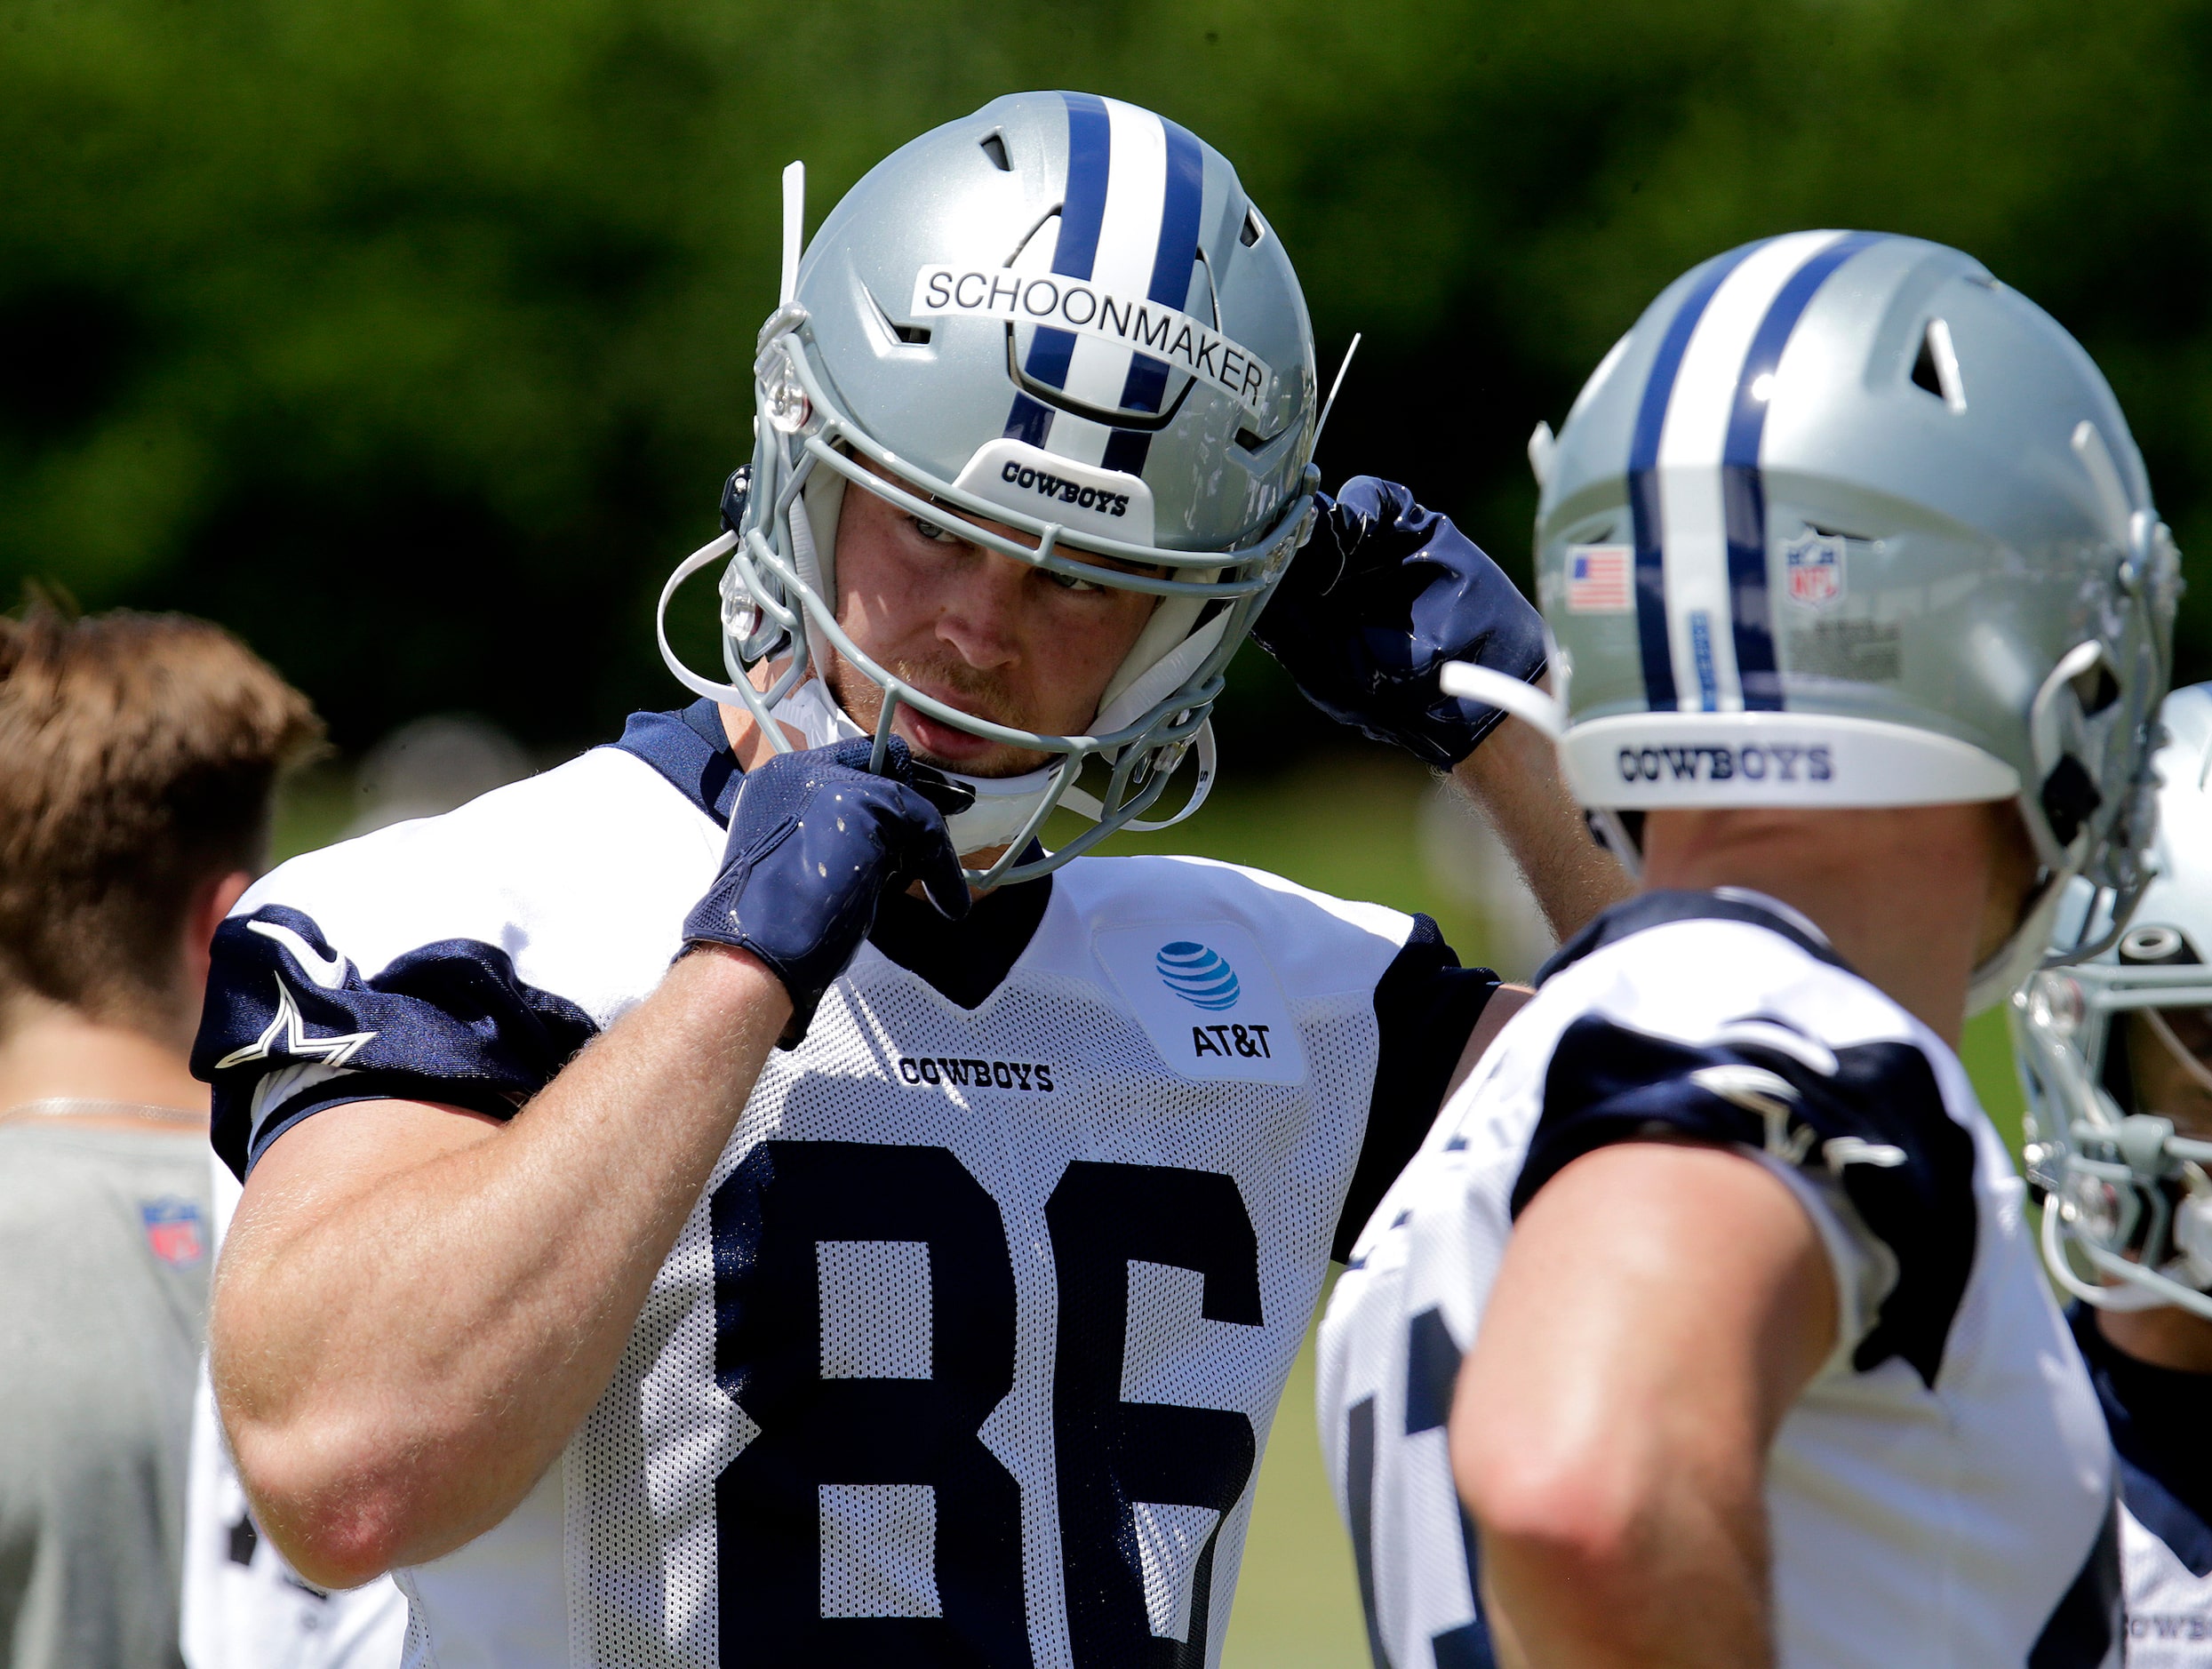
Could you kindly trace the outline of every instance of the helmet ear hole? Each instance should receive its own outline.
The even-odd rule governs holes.
[[[2060,849],[2071,847],[2082,827],[2104,800],[2085,766],[2072,755],[2066,754],[2042,783],[2039,797],[2045,821]]]

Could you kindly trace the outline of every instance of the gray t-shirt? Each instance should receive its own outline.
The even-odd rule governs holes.
[[[0,1123],[0,1649],[10,1669],[175,1669],[187,1455],[196,1368],[203,1344],[212,1239],[206,1145],[188,1132],[88,1129],[58,1118]]]

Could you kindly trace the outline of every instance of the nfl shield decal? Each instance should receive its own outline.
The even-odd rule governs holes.
[[[140,1211],[151,1252],[162,1261],[175,1267],[198,1263],[205,1252],[201,1209],[196,1202],[180,1197],[167,1196],[140,1202]]]
[[[1839,535],[1825,535],[1809,531],[1785,547],[1786,595],[1796,604],[1817,610],[1839,601],[1845,593],[1845,539]]]

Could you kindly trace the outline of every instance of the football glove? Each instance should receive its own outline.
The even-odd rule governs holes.
[[[1317,495],[1317,524],[1312,539],[1293,561],[1251,634],[1285,668],[1307,699],[1329,716],[1380,741],[1401,747],[1433,768],[1448,770],[1465,759],[1505,715],[1499,709],[1442,693],[1438,676],[1444,663],[1462,659],[1532,683],[1545,668],[1545,642],[1540,615],[1503,571],[1448,519],[1418,505],[1406,487],[1367,475],[1347,481],[1337,496]]]
[[[789,1049],[803,1038],[825,991],[848,966],[871,929],[883,892],[919,881],[938,912],[955,921],[966,914],[971,899],[939,809],[914,787],[914,767],[903,740],[890,740],[883,775],[867,771],[873,742],[866,738],[776,755],[746,774],[731,811],[723,870],[683,923],[686,948],[707,942],[746,949],[768,965],[787,987],[794,1010],[779,1046]]]

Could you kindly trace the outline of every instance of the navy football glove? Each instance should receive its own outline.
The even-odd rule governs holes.
[[[1251,633],[1321,711],[1378,740],[1399,746],[1433,767],[1448,770],[1465,759],[1505,715],[1499,710],[1441,692],[1439,671],[1447,661],[1465,660],[1530,682],[1545,669],[1545,639],[1539,614],[1494,563],[1445,517],[1421,507],[1404,486],[1362,475],[1346,483],[1337,498],[1318,495],[1319,517],[1313,538],[1292,563]]]
[[[709,942],[743,948],[763,961],[785,984],[795,1010],[779,1045],[790,1049],[803,1037],[823,994],[849,964],[873,926],[882,894],[919,880],[940,913],[954,920],[965,916],[971,900],[940,811],[914,786],[914,770],[904,741],[890,740],[884,775],[867,771],[873,743],[859,738],[835,745],[777,755],[746,775],[733,808],[722,872],[684,922],[686,946]]]

